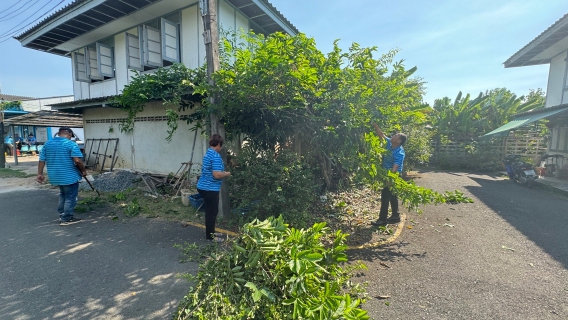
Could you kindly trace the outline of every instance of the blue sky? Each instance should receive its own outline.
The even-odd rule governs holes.
[[[377,55],[392,49],[400,49],[397,59],[404,59],[407,67],[418,66],[417,75],[427,82],[426,102],[432,103],[435,99],[447,96],[454,98],[459,91],[476,95],[480,92],[497,87],[507,87],[519,95],[527,94],[529,89],[546,88],[548,65],[504,69],[502,63],[561,17],[568,12],[568,2],[564,0],[491,0],[462,1],[456,0],[401,0],[395,1],[369,0],[270,0],[301,32],[316,39],[319,48],[324,52],[330,52],[334,39],[340,39],[340,46],[346,50],[354,41],[365,46],[378,46]],[[38,97],[65,95],[72,94],[71,64],[69,59],[21,47],[15,39],[0,43],[0,77],[2,93]],[[6,21],[0,18],[0,35],[19,23],[46,3],[46,7],[21,26],[23,26],[62,0],[33,0],[36,4],[22,15]],[[14,4],[19,0],[1,0],[0,12]],[[7,12],[0,13],[0,17],[28,1],[24,0]],[[65,0],[58,8],[73,1]]]

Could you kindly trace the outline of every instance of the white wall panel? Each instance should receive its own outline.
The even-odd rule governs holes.
[[[235,28],[235,12],[234,8],[225,1],[223,0],[218,2],[219,6],[219,23],[220,31],[227,31],[232,32]]]
[[[82,99],[87,99],[91,98],[90,95],[90,84],[85,82],[79,82],[80,84],[81,89],[81,93]]]
[[[81,100],[82,98],[81,84],[80,82],[75,80],[75,72],[76,72],[75,68],[75,64],[74,60],[73,55],[71,55],[72,57],[70,60],[72,67],[72,72],[71,72],[73,84],[73,93],[75,100]]]
[[[199,61],[199,48],[202,42],[202,37],[199,31],[199,26],[202,22],[200,16],[198,6],[193,6],[182,10],[182,21],[181,25],[182,27],[181,34],[182,56],[182,63],[192,69],[199,67],[201,65]]]
[[[236,13],[236,30],[238,34],[242,28],[245,33],[249,31],[250,27],[249,26],[249,21],[246,16],[243,15],[243,14],[238,11]]]
[[[90,84],[90,98],[95,98],[108,96],[115,95],[117,94],[116,79],[110,79],[103,81],[97,82]]]
[[[555,106],[561,104],[564,79],[566,64],[565,60],[566,56],[566,51],[551,60],[550,67],[548,85],[547,92],[546,107]]]

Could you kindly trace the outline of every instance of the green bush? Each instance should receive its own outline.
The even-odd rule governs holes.
[[[313,171],[307,164],[303,163],[301,157],[290,151],[283,150],[277,153],[273,151],[256,152],[251,147],[244,147],[237,159],[237,166],[232,169],[232,176],[229,182],[231,205],[238,213],[245,212],[245,219],[251,222],[254,218],[265,219],[274,215],[282,214],[286,220],[295,226],[305,226],[308,216],[307,212],[315,197],[315,190],[317,186],[314,177]]]
[[[355,271],[366,267],[360,263],[345,267],[341,265],[347,261],[345,241],[347,236],[339,231],[332,235],[324,223],[318,223],[305,230],[288,228],[281,216],[262,221],[256,220],[244,226],[241,234],[226,251],[217,250],[201,265],[198,274],[193,278],[195,285],[180,303],[174,319],[369,319],[366,311],[358,307],[364,300],[365,291],[362,285],[355,285],[350,281]]]

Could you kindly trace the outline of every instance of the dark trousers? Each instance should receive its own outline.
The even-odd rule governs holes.
[[[389,187],[383,187],[381,194],[381,205],[379,217],[379,220],[386,221],[388,214],[389,202],[392,209],[392,217],[399,217],[400,215],[398,209],[398,199],[396,195],[394,195]]]
[[[206,211],[205,215],[206,235],[206,239],[210,240],[214,240],[215,226],[216,218],[218,213],[219,191],[210,191],[202,190],[198,189],[198,193],[203,197]]]

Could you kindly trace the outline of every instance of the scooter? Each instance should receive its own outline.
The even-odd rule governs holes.
[[[524,186],[531,188],[538,177],[535,172],[531,164],[521,160],[523,156],[519,155],[509,155],[505,158],[504,163],[508,175],[511,181],[522,184]]]

